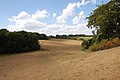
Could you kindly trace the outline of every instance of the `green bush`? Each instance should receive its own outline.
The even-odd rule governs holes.
[[[83,50],[86,49],[88,49],[91,45],[92,39],[88,40],[83,40],[82,45]]]
[[[29,51],[38,50],[40,49],[40,45],[39,44],[37,35],[33,33],[23,31],[15,32],[10,32],[4,29],[1,29],[0,32],[0,54],[10,53],[23,52]]]

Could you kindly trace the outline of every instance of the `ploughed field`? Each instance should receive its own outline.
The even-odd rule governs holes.
[[[9,55],[1,56],[0,57],[0,80],[120,80],[120,47],[115,48],[101,51],[95,52],[85,52],[81,51],[81,41],[73,40],[56,39],[52,39],[50,40],[46,40],[40,41],[40,42],[42,49],[39,51],[30,52],[26,53]]]

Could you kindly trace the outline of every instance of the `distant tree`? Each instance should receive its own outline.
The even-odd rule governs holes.
[[[48,36],[45,34],[34,33],[38,36],[39,41],[40,40],[48,40]]]
[[[58,38],[62,37],[61,36],[57,34],[55,37]]]
[[[7,29],[0,29],[0,34],[3,34],[9,32]]]
[[[55,37],[55,38],[66,39],[69,37],[66,35],[58,35],[58,33]]]
[[[49,38],[56,38],[52,35],[50,35]]]
[[[73,37],[74,35],[73,34],[69,34],[68,37]]]
[[[48,38],[46,34],[40,34],[40,39],[43,39],[47,40]]]

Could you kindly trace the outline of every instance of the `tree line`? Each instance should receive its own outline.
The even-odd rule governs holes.
[[[53,35],[49,36],[49,38],[53,38],[66,39],[70,39],[72,37],[92,37],[94,35],[90,35],[80,34],[73,34],[65,35],[61,35],[57,34],[56,36],[51,36]]]

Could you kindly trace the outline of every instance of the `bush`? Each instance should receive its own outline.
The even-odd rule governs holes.
[[[83,50],[86,49],[87,49],[91,46],[92,42],[92,39],[88,40],[83,40],[82,45]]]
[[[114,45],[116,47],[120,45],[120,39],[119,38],[116,38],[112,39],[112,42]]]
[[[0,30],[0,54],[10,53],[23,52],[29,51],[38,50],[40,49],[40,45],[39,44],[37,35],[33,33],[23,31],[15,32],[11,32],[4,30],[6,29],[1,29],[3,30]]]
[[[93,45],[95,46],[90,46],[89,49],[91,51],[96,51],[100,50],[100,45]]]
[[[114,38],[114,39],[107,41],[109,40],[102,40],[101,43],[100,43],[96,45],[90,46],[89,49],[91,51],[95,51],[107,49],[115,47],[120,46],[120,39],[118,38]]]

